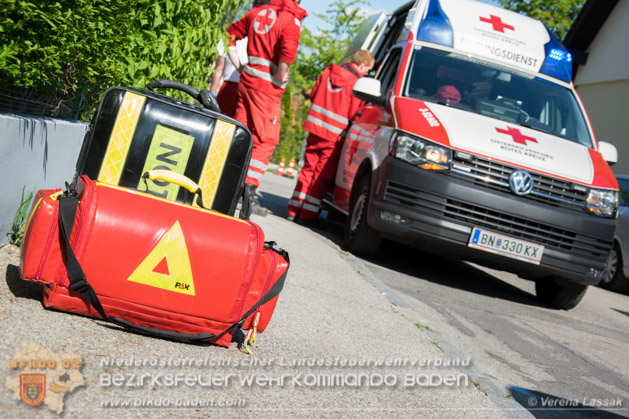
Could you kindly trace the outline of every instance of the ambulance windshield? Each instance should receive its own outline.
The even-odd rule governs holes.
[[[497,65],[456,54],[423,47],[414,51],[406,82],[402,92],[403,96],[446,105],[549,133],[589,147],[594,147],[582,112],[577,100],[570,90],[560,85]]]

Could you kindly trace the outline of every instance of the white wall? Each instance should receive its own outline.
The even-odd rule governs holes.
[[[86,123],[41,117],[4,113],[0,112],[0,197],[0,246],[8,243],[7,233],[11,231],[13,218],[20,204],[22,190],[25,186],[25,196],[32,190],[62,187],[66,181],[71,181],[74,175],[76,163],[83,139],[88,127]]]
[[[629,132],[627,125],[629,118],[629,79],[625,80],[583,85],[578,88],[578,92],[586,108],[596,136],[597,140],[611,143],[615,145],[618,151],[618,163],[611,167],[615,174],[629,174]]]
[[[629,79],[629,1],[622,0],[617,3],[612,12],[603,25],[588,49],[588,56],[586,65],[579,67],[574,83],[576,86],[611,81]]]
[[[621,0],[617,4],[591,44],[587,51],[589,55],[586,64],[579,67],[574,83],[587,111],[598,141],[605,141],[614,144],[618,150],[618,163],[611,167],[616,174],[629,174],[629,132],[626,127],[629,115],[629,0]]]

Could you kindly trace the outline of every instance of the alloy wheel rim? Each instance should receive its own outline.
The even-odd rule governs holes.
[[[362,216],[366,193],[364,191],[357,199],[352,216],[351,227],[351,231],[354,232],[357,230],[360,220]]]
[[[603,273],[602,278],[602,283],[607,283],[611,282],[616,273],[618,265],[618,256],[615,250],[616,249],[612,249],[607,260],[607,265]]]

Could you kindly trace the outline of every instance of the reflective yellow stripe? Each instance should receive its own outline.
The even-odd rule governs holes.
[[[35,206],[33,206],[33,208],[26,223],[24,231],[24,236],[26,236],[26,232],[30,231],[29,230],[29,227],[35,213],[43,199],[43,198],[40,197]]]
[[[122,170],[134,132],[146,98],[130,92],[126,92],[119,110],[100,171],[98,176],[98,180],[115,185],[119,182]]]
[[[235,125],[217,119],[216,123],[205,163],[199,183],[199,187],[201,188],[204,205],[208,208],[212,206],[221,176],[229,149],[231,145],[235,130]]]

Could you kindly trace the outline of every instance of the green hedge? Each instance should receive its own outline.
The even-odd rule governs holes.
[[[161,78],[174,79],[201,89],[206,86],[211,69],[208,65],[216,55],[216,44],[223,35],[223,30],[248,0],[42,0],[32,1],[0,0],[0,83],[2,87],[35,89],[39,92],[55,95],[61,102],[83,100],[86,104],[81,115],[86,120],[91,114],[100,94],[109,86],[120,85],[144,87],[149,81]]]

